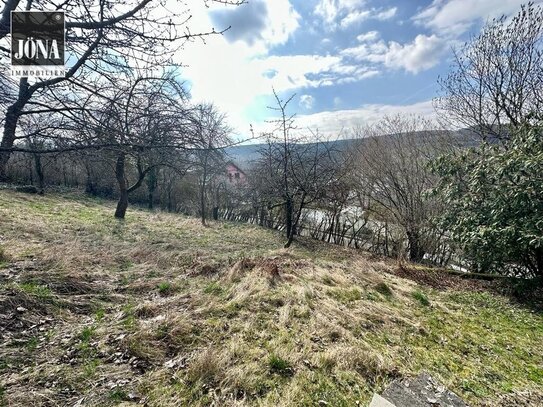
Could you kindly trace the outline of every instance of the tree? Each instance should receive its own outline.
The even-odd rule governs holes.
[[[463,249],[474,270],[480,272],[495,272],[534,277],[543,277],[543,197],[541,190],[543,183],[543,126],[525,126],[514,133],[506,149],[486,143],[480,147],[461,152],[455,155],[442,157],[433,164],[434,171],[441,177],[435,192],[447,209],[440,219],[441,226],[450,232]]]
[[[522,7],[518,14],[511,19],[503,17],[487,24],[479,35],[466,44],[456,55],[453,71],[442,84],[444,95],[436,102],[444,118],[452,118],[458,123],[469,126],[483,136],[483,144],[468,151],[459,151],[440,158],[433,166],[435,172],[440,178],[435,193],[445,203],[444,212],[437,219],[461,248],[475,271],[497,272],[536,276],[542,276],[543,259],[542,244],[543,229],[541,191],[542,152],[541,125],[543,118],[543,7],[530,4]]]
[[[283,216],[286,239],[285,248],[290,247],[297,232],[301,216],[306,208],[324,196],[324,192],[329,184],[340,175],[338,170],[342,166],[337,162],[342,158],[334,148],[333,143],[319,141],[319,135],[312,132],[310,140],[300,135],[294,135],[294,116],[287,115],[287,108],[294,95],[286,100],[281,99],[278,94],[274,91],[277,106],[272,109],[279,112],[279,118],[271,122],[278,126],[268,137],[266,147],[262,149],[261,156],[256,165],[253,176],[259,184],[258,189],[259,206],[264,205],[269,210],[281,207]]]
[[[391,222],[402,230],[406,240],[409,258],[413,261],[421,261],[428,250],[428,242],[431,230],[430,220],[439,207],[435,199],[427,198],[426,193],[434,184],[434,178],[428,169],[428,162],[439,155],[447,146],[445,133],[435,131],[435,123],[416,116],[407,117],[398,115],[386,117],[375,124],[355,131],[355,135],[358,139],[354,170],[358,177],[354,187],[358,195],[368,198],[364,209],[380,222]]]
[[[200,216],[202,225],[206,224],[207,205],[206,204],[209,181],[213,178],[223,174],[225,170],[225,165],[223,148],[231,143],[228,135],[231,131],[225,123],[225,116],[218,111],[212,104],[200,104],[195,107],[192,117],[196,143],[198,147],[195,151],[195,165],[199,170],[199,190]]]
[[[16,83],[5,74],[7,66],[1,66],[0,82],[2,86],[0,93],[0,100],[5,111],[2,139],[0,145],[0,179],[6,179],[6,166],[17,139],[24,138],[24,134],[18,134],[19,121],[26,115],[46,115],[57,113],[69,116],[71,111],[81,109],[78,92],[89,92],[99,96],[100,91],[95,82],[104,82],[114,86],[120,76],[131,73],[134,68],[148,67],[152,69],[173,64],[170,59],[182,46],[185,41],[223,33],[213,30],[202,33],[191,33],[188,24],[191,17],[186,8],[174,14],[162,3],[155,0],[135,0],[120,3],[97,0],[69,0],[65,1],[29,0],[24,5],[18,0],[6,1],[0,13],[0,41],[9,33],[10,11],[24,9],[43,10],[60,9],[66,12],[67,46],[70,66],[65,76],[44,80],[33,80],[23,77]],[[9,47],[0,45],[0,51],[5,61],[9,61]],[[211,0],[221,3],[239,5],[245,1]]]
[[[139,77],[123,85],[120,81],[110,99],[110,103],[105,106],[85,109],[86,135],[90,143],[106,146],[110,157],[114,162],[114,172],[119,190],[119,199],[115,214],[117,218],[124,218],[128,204],[128,195],[140,187],[148,174],[160,166],[171,166],[178,153],[194,147],[196,141],[193,137],[191,113],[182,87],[169,76],[156,78],[152,77]],[[132,185],[129,185],[126,166],[132,163],[136,171],[136,178]]]
[[[471,129],[484,139],[490,137],[504,142],[510,138],[511,129],[536,120],[537,116],[541,117],[543,110],[543,7],[530,4],[521,7],[520,12],[510,20],[506,16],[493,20],[484,27],[479,35],[468,42],[460,49],[456,51],[452,71],[445,77],[440,80],[442,95],[435,100],[435,105],[442,118],[448,123],[456,127],[466,127]]]

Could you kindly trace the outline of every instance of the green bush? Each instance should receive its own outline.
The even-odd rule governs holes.
[[[492,272],[521,275],[527,277],[543,276],[543,127],[537,126],[524,127],[514,132],[506,143],[498,144],[484,143],[479,147],[451,155],[441,157],[433,163],[433,169],[440,179],[434,193],[440,196],[444,203],[446,210],[437,220],[440,227],[449,232],[453,240],[462,249],[462,255],[471,262],[473,271],[487,273]]]

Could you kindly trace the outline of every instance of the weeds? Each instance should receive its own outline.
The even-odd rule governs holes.
[[[28,283],[23,283],[19,285],[20,289],[26,293],[30,295],[34,296],[42,300],[46,300],[52,298],[52,293],[50,289],[46,286],[37,284],[32,282],[26,282]]]
[[[174,292],[174,288],[172,284],[168,282],[162,282],[158,284],[158,288],[157,286],[160,295],[165,296],[172,294]]]
[[[128,400],[128,394],[123,389],[119,388],[115,388],[115,389],[110,391],[108,395],[108,398],[112,401],[116,402],[120,402]]]
[[[211,282],[213,283],[209,283],[204,289],[204,293],[207,294],[215,295],[217,296],[222,294],[224,290],[223,289],[220,284],[221,283],[215,282]]]

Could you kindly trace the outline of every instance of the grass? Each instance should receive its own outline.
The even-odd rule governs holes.
[[[280,374],[281,375],[291,375],[292,371],[292,367],[289,361],[274,354],[271,354],[268,361],[269,368],[271,372]]]
[[[0,233],[5,256],[0,259],[0,305],[5,315],[17,315],[18,324],[6,324],[7,339],[0,345],[0,383],[10,383],[0,391],[0,400],[7,405],[73,405],[83,398],[88,406],[108,406],[131,400],[143,400],[147,406],[206,405],[246,406],[367,405],[373,394],[395,378],[427,371],[474,406],[514,405],[520,399],[527,405],[540,405],[543,398],[543,316],[537,311],[514,303],[507,298],[487,291],[457,288],[437,290],[394,275],[397,264],[351,250],[307,240],[298,241],[288,250],[282,249],[283,239],[275,232],[248,225],[214,222],[203,228],[197,219],[131,208],[124,223],[113,220],[114,203],[86,197],[78,194],[35,196],[0,190]]]
[[[375,286],[375,290],[382,295],[387,298],[391,298],[393,296],[393,292],[389,286],[384,282],[381,282],[376,285]]]
[[[417,290],[412,293],[413,298],[417,301],[423,306],[429,306],[430,304],[430,302],[426,294],[423,292],[419,290]]]
[[[167,296],[171,294],[175,291],[175,286],[168,282],[160,282],[157,287],[159,294],[163,296]]]
[[[37,297],[42,300],[51,298],[52,294],[51,290],[46,286],[37,284],[32,282],[24,283],[19,285],[19,288],[26,293]]]

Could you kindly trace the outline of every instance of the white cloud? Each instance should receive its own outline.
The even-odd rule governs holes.
[[[355,24],[358,24],[367,19],[371,16],[371,11],[367,10],[362,10],[364,11],[355,11],[351,12],[344,17],[341,21],[340,24],[342,28],[345,28]]]
[[[434,0],[430,5],[413,17],[413,20],[440,33],[452,34],[457,36],[468,30],[475,22],[503,15],[514,13],[519,10],[521,5],[527,2],[526,0],[508,0],[504,1],[488,0]],[[537,0],[536,3],[540,3],[542,0]]]
[[[277,74],[265,81],[268,88],[267,94],[272,86],[279,91],[293,90],[299,88],[315,87],[327,85],[326,81],[333,80],[337,75],[342,73],[341,57],[335,56],[305,55],[288,55],[284,56],[272,56],[251,60],[248,65],[258,72],[273,71]]]
[[[380,63],[384,62],[386,52],[389,50],[385,42],[381,40],[377,42],[371,43],[363,43],[355,47],[345,49],[339,52],[341,55],[352,58],[357,61],[362,62],[367,62]]]
[[[212,36],[207,38],[204,45],[200,40],[187,43],[182,51],[177,54],[175,62],[182,65],[181,74],[186,81],[194,102],[211,101],[222,111],[228,114],[229,124],[238,131],[246,135],[251,121],[265,109],[261,96],[270,94],[273,86],[279,91],[303,87],[318,86],[319,82],[315,80],[310,81],[305,78],[305,74],[318,75],[340,61],[339,56],[334,59],[322,58],[286,58],[282,60],[269,56],[274,46],[285,43],[295,31],[299,23],[299,16],[288,0],[277,0],[271,1],[254,0],[261,6],[249,10],[250,14],[265,9],[265,13],[260,17],[264,23],[244,24],[234,35]],[[239,22],[239,13],[247,4],[236,7],[228,7],[210,2],[208,9],[203,2],[195,2],[192,6],[191,32],[207,32],[213,27],[217,30],[223,29],[232,23],[232,19]],[[301,68],[295,65],[302,64]]]
[[[225,34],[225,38],[230,42],[242,41],[260,52],[266,52],[270,47],[286,43],[291,35],[295,32],[299,25],[300,16],[293,7],[288,0],[275,0],[272,2],[267,2],[263,0],[252,0],[252,1],[234,8],[223,8],[212,10],[209,14],[212,22],[222,27],[231,27]]]
[[[371,18],[377,19],[382,21],[390,19],[395,16],[397,10],[396,6],[388,9],[374,8],[366,7],[366,0],[320,0],[314,10],[314,14],[322,19],[326,27],[330,30],[334,30],[340,27],[344,29],[356,24],[359,24],[364,21]]]
[[[370,69],[372,70],[368,70],[360,74],[361,75],[357,78],[360,79],[365,79],[370,78],[376,76],[380,74],[380,71],[379,71],[375,69]]]
[[[416,74],[421,71],[431,68],[439,63],[441,55],[447,50],[444,40],[434,35],[430,36],[422,35],[418,35],[411,44],[402,45],[396,42],[389,43],[389,48],[385,56],[385,65],[396,69],[401,68]]]
[[[322,18],[326,23],[330,25],[334,23],[341,15],[349,12],[361,7],[365,4],[365,0],[320,0],[315,8],[314,13]]]
[[[370,42],[374,41],[378,39],[380,35],[379,32],[375,31],[370,31],[365,33],[364,33],[357,36],[357,41],[362,42]]]
[[[299,105],[303,108],[307,110],[311,110],[314,105],[315,101],[314,97],[310,95],[304,94],[305,95],[301,95],[299,101]]]
[[[376,64],[383,64],[387,67],[394,69],[402,69],[415,74],[421,71],[429,69],[439,63],[441,55],[447,50],[446,42],[435,35],[430,36],[422,35],[418,35],[413,42],[409,43],[403,45],[393,41],[388,44],[381,40],[373,43],[363,43],[355,47],[345,49],[340,52],[341,55],[352,58],[357,61],[362,62],[368,62]]]
[[[382,74],[387,69],[403,69],[416,73],[435,63],[435,36],[416,39],[409,44],[387,43],[380,39],[377,31],[362,33],[358,36],[358,46],[329,55],[273,55],[273,47],[287,42],[300,22],[298,14],[287,0],[266,1],[265,14],[260,21],[244,25],[234,36],[210,36],[204,45],[197,41],[186,44],[185,49],[177,55],[176,62],[186,65],[182,70],[182,76],[187,79],[194,102],[212,101],[229,116],[229,124],[243,134],[247,134],[249,122],[257,122],[266,114],[265,110],[272,87],[282,94],[297,92],[302,94],[298,102],[307,109],[314,108],[316,100],[308,94],[315,88],[355,82]],[[344,17],[346,10],[358,10],[367,3],[360,0],[323,0],[318,4],[328,5],[330,10],[343,10],[338,14],[334,14],[334,19]],[[192,32],[205,31],[214,26],[218,30],[225,27],[208,18],[207,12],[195,10]],[[387,109],[379,105],[363,106],[364,117],[368,117],[369,112]],[[334,103],[336,107],[349,105],[338,98]],[[372,9],[372,18],[384,10]],[[262,10],[262,0],[253,0],[261,5],[255,10]],[[218,6],[211,6],[211,15],[216,12]],[[349,115],[343,115],[341,120],[345,121]]]
[[[276,55],[266,56],[253,54],[251,46],[239,41],[230,44],[223,37],[215,37],[205,45],[190,43],[182,54],[190,64],[182,70],[182,74],[192,85],[191,91],[194,101],[212,101],[222,110],[229,113],[231,125],[246,134],[251,113],[266,108],[259,101],[261,96],[270,95],[273,86],[278,92],[293,92],[299,89],[309,89],[362,80],[380,73],[364,64],[346,62],[341,55]]]
[[[397,7],[391,7],[390,9],[384,10],[380,12],[375,15],[375,18],[382,21],[388,20],[392,18],[396,15],[397,11]]]
[[[349,131],[359,126],[373,123],[387,115],[402,114],[414,114],[422,116],[429,119],[436,119],[436,113],[430,100],[409,105],[398,105],[370,104],[364,105],[357,109],[332,111],[328,111],[307,115],[296,116],[296,124],[300,129],[307,128],[318,130],[321,135],[333,137],[341,134],[348,135]]]

